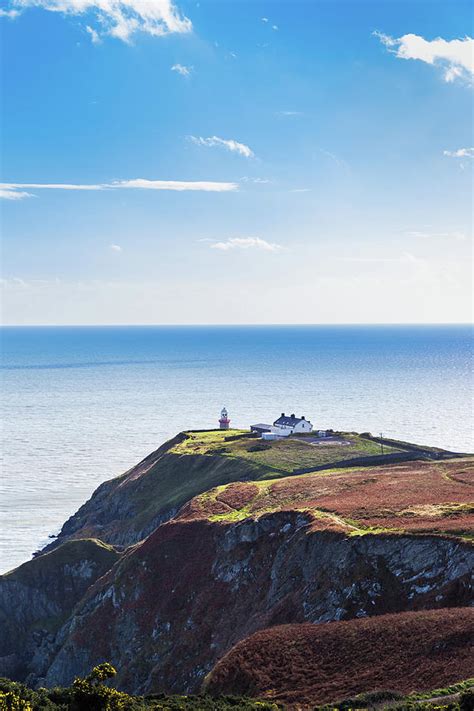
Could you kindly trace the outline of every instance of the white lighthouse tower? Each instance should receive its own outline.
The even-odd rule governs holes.
[[[219,421],[219,425],[221,430],[229,430],[230,420],[228,417],[228,413],[227,410],[224,406],[221,411],[221,415]]]

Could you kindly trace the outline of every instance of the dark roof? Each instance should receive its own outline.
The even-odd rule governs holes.
[[[274,425],[294,426],[300,422],[304,420],[304,418],[298,418],[293,415],[291,416],[285,416],[283,415],[277,419],[274,423]]]
[[[251,429],[255,429],[271,431],[271,426],[270,424],[258,423],[259,424],[254,424],[250,426]]]

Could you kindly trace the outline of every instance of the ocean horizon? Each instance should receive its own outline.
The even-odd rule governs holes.
[[[248,427],[252,422],[271,422],[283,411],[307,416],[316,427],[373,433],[462,452],[473,451],[471,403],[473,389],[472,370],[472,326],[467,324],[445,325],[360,325],[136,326],[6,326],[1,329],[3,398],[3,466],[1,506],[0,562],[3,572],[29,559],[84,502],[101,482],[121,474],[179,431],[217,427],[221,406],[226,405],[233,427]]]

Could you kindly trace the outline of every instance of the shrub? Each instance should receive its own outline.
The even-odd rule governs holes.
[[[461,693],[459,700],[459,707],[460,711],[474,711],[474,689],[470,689]]]

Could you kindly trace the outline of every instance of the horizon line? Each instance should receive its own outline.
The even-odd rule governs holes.
[[[271,323],[267,322],[263,323],[209,323],[205,322],[197,323],[84,323],[59,324],[57,323],[25,324],[0,324],[0,329],[7,328],[164,328],[168,327],[175,328],[208,327],[230,327],[304,327],[327,326],[416,326],[474,326],[474,321],[446,322],[396,322],[322,322],[300,323]]]

